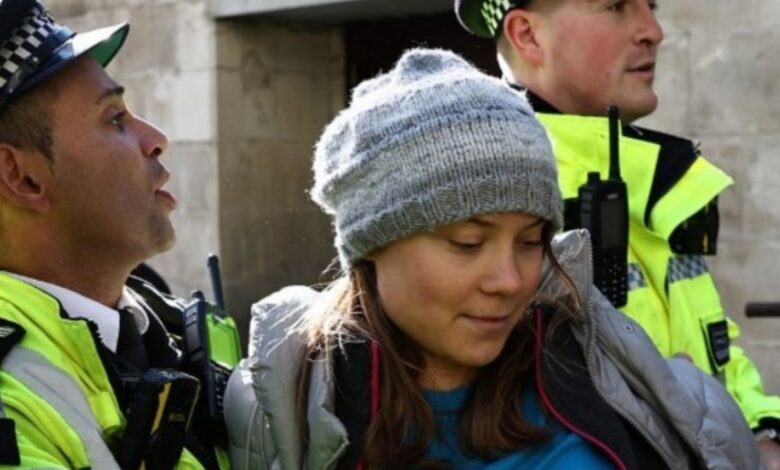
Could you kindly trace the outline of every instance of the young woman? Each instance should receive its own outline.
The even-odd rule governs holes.
[[[313,198],[334,220],[336,246],[345,275],[322,293],[303,287],[286,288],[254,305],[249,359],[231,378],[225,402],[234,468],[334,469],[377,468],[533,469],[758,468],[754,439],[735,404],[720,385],[683,360],[662,360],[640,327],[613,309],[591,283],[589,239],[585,231],[552,236],[562,225],[562,205],[551,146],[523,96],[496,79],[486,77],[456,55],[444,51],[416,50],[406,53],[391,71],[356,87],[350,106],[326,128],[315,152]]]

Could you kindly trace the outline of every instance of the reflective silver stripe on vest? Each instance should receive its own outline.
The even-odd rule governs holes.
[[[78,434],[88,454],[92,468],[119,470],[119,466],[105,443],[99,426],[86,398],[74,380],[40,354],[32,350],[17,346],[3,359],[2,368],[30,389],[51,405]]]
[[[640,266],[635,263],[628,263],[628,289],[631,290],[646,287],[646,281]]]
[[[671,258],[667,270],[667,281],[669,284],[686,279],[692,279],[708,272],[704,257],[700,255],[685,255]]]

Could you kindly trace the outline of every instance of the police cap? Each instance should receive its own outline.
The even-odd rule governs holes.
[[[91,31],[81,34],[76,34],[66,27],[58,24],[38,0],[0,0],[0,110],[12,99],[53,74],[82,55],[88,53],[104,66],[110,62],[121,47],[129,31],[129,24],[123,23]]]
[[[521,8],[529,4],[531,0],[455,0],[455,11],[459,21],[466,30],[475,35],[486,38],[496,38],[501,30],[502,22],[507,12],[515,8]]]

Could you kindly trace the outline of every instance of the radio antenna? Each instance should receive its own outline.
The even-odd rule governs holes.
[[[610,105],[608,108],[609,134],[610,163],[609,174],[609,179],[620,181],[621,177],[619,155],[619,140],[620,136],[619,127],[620,122],[619,117],[619,111],[618,107],[614,105]]]
[[[220,317],[225,316],[225,304],[223,295],[221,278],[219,266],[219,257],[215,254],[209,254],[207,263],[209,270],[215,297],[215,302],[218,308]]]

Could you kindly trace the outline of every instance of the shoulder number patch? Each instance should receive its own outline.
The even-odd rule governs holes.
[[[711,359],[718,368],[723,367],[730,359],[730,340],[728,336],[728,325],[725,319],[723,320],[707,324],[706,328],[707,332]]]

